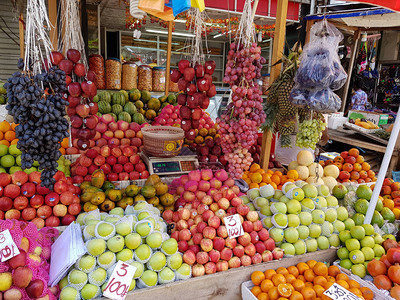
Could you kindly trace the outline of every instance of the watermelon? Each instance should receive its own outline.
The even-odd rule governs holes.
[[[127,122],[130,123],[131,123],[132,119],[131,121],[131,115],[129,113],[125,112],[121,112],[120,114],[119,112],[118,119],[118,120],[122,120]]]
[[[123,96],[124,94],[125,102],[127,102],[129,101],[129,96],[128,92],[124,90],[121,90],[119,91]]]
[[[99,101],[104,101],[108,103],[111,103],[111,94],[107,91],[103,91],[98,94],[99,98]]]
[[[151,93],[148,91],[145,90],[141,91],[141,99],[143,103],[147,103],[151,98]]]
[[[112,104],[120,104],[118,105],[124,106],[125,104],[125,97],[122,93],[118,92],[116,93],[114,93],[112,97]]]
[[[117,115],[113,113],[109,113],[114,119],[115,122],[119,121],[118,120],[118,119]]]
[[[138,89],[134,88],[129,91],[129,100],[133,102],[136,102],[134,101],[140,100],[141,97],[141,93]]]
[[[102,117],[103,114],[99,112],[96,113],[96,114],[99,118]]]
[[[140,113],[134,113],[132,119],[132,121],[138,123],[140,125],[144,123],[145,123],[145,119],[143,115]]]
[[[111,111],[111,107],[110,103],[109,103],[105,101],[100,101],[98,104],[98,108],[100,113],[105,114],[110,113]]]
[[[177,100],[176,97],[177,96],[173,94],[169,94],[167,98],[168,103],[173,104],[175,104]]]
[[[92,101],[96,103],[98,103],[100,101],[99,96],[100,95],[97,95],[93,97]]]
[[[123,111],[123,107],[122,106],[118,104],[114,104],[112,107],[112,112],[117,115]]]
[[[124,111],[130,114],[131,115],[137,112],[136,105],[131,102],[127,102],[129,103],[126,103],[124,107]]]

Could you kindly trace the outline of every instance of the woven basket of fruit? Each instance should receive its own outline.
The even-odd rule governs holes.
[[[146,126],[141,129],[143,136],[144,151],[151,156],[158,157],[173,157],[177,155],[181,152],[184,139],[184,131],[180,128],[169,126]]]

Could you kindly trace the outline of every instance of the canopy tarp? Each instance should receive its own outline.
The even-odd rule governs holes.
[[[399,11],[400,13],[400,0],[359,0],[347,0],[349,1],[366,3],[370,4],[387,8],[395,11]]]

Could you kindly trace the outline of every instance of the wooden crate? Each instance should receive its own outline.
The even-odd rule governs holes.
[[[127,295],[126,300],[133,300],[164,299],[173,300],[188,299],[237,300],[242,299],[241,294],[241,284],[249,279],[252,273],[257,270],[264,271],[268,269],[276,269],[279,267],[287,267],[301,262],[305,262],[312,259],[319,261],[323,261],[331,263],[337,258],[336,254],[337,248],[329,249],[292,257],[249,266],[230,270],[219,273],[212,274],[186,280],[158,286],[152,288],[140,289],[132,292]]]

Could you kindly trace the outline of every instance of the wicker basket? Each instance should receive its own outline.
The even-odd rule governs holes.
[[[180,128],[168,126],[146,126],[141,129],[143,136],[144,151],[150,156],[159,157],[173,157],[177,155],[181,152],[183,144],[184,138],[184,131]]]

